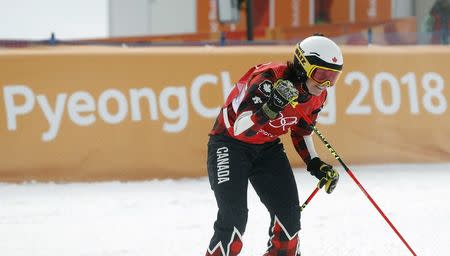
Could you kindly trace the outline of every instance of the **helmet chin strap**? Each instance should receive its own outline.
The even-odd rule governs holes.
[[[306,85],[306,82],[301,82],[300,85],[299,96],[297,100],[301,103],[306,101],[309,100],[312,95],[309,91]]]
[[[312,95],[309,91],[306,85],[306,81],[308,78],[306,74],[306,73],[298,62],[298,61],[294,56],[294,60],[292,61],[293,67],[293,72],[295,75],[296,83],[297,81],[300,85],[298,89],[299,91],[299,96],[297,100],[300,103],[308,101]]]

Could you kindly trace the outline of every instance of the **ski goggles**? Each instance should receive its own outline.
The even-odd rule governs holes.
[[[305,70],[307,76],[316,82],[321,86],[331,87],[336,83],[339,78],[341,71],[336,69],[310,64],[309,62],[303,54],[301,49],[297,45],[296,53],[296,57]]]

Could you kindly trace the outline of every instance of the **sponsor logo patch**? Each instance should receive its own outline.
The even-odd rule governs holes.
[[[286,117],[281,113],[280,112],[280,116],[276,119],[270,121],[269,124],[271,127],[276,128],[282,128],[283,132],[284,131],[289,127],[297,123],[298,121],[297,117],[293,116],[293,117],[288,116]]]

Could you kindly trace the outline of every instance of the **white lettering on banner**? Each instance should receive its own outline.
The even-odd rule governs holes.
[[[221,71],[222,86],[223,90],[224,102],[225,102],[230,92],[232,91],[234,84],[231,83],[231,81],[229,73],[223,71],[222,73]]]
[[[49,126],[49,130],[42,135],[42,141],[49,141],[55,138],[59,130],[64,109],[66,99],[68,95],[63,93],[58,95],[56,101],[55,110],[53,111],[45,95],[38,95],[37,100],[48,122]]]
[[[4,85],[3,90],[3,96],[6,119],[6,126],[9,131],[15,131],[21,126],[28,126],[23,119],[34,111],[40,111],[49,128],[42,132],[41,140],[47,142],[54,140],[60,132],[62,121],[68,114],[68,120],[76,125],[84,127],[95,125],[98,120],[109,124],[118,124],[124,122],[128,119],[133,122],[140,122],[144,120],[156,121],[163,119],[161,130],[170,133],[178,133],[185,129],[189,121],[189,110],[191,105],[197,115],[206,118],[215,118],[222,104],[218,103],[214,106],[205,106],[203,101],[207,95],[201,91],[206,86],[219,86],[219,80],[222,84],[222,90],[217,90],[223,93],[224,101],[233,87],[229,72],[223,71],[219,75],[209,74],[201,74],[194,78],[190,87],[182,86],[165,86],[158,96],[151,87],[131,88],[127,91],[111,88],[101,91],[97,99],[88,91],[61,92],[51,97],[42,93],[35,93],[30,85],[18,84]],[[400,77],[388,72],[379,72],[370,77],[359,71],[353,71],[346,74],[342,82],[348,86],[356,86],[356,91],[348,106],[344,107],[345,115],[369,115],[377,111],[384,115],[395,115],[402,109],[408,108],[412,115],[428,114],[435,115],[445,115],[448,108],[445,79],[437,72],[423,72],[419,78],[415,72],[408,72]],[[327,100],[317,120],[321,124],[336,124],[336,89],[341,90],[339,86],[329,88]],[[143,117],[141,111],[146,108],[148,115]],[[117,107],[113,109],[109,108],[112,104]],[[402,97],[406,92],[407,97]]]
[[[374,77],[373,84],[373,91],[375,100],[375,104],[378,109],[384,114],[391,115],[397,113],[400,108],[401,96],[400,88],[398,82],[395,77],[391,74],[386,72],[382,72]],[[390,100],[391,104],[386,103],[383,97],[382,88],[383,84],[388,85],[391,93],[391,98]],[[383,83],[385,81],[388,83]]]
[[[164,131],[173,133],[174,132],[180,132],[185,128],[188,121],[188,105],[186,97],[186,87],[167,87],[163,89],[160,95],[160,107],[163,115],[169,119],[174,120],[178,119],[178,122],[173,124],[168,123],[164,123],[163,128]],[[169,99],[171,96],[178,98],[179,107],[175,110],[172,110],[169,105]]]
[[[370,114],[372,111],[370,106],[368,105],[363,105],[362,102],[363,101],[365,96],[369,91],[370,83],[368,79],[363,73],[359,72],[350,72],[345,78],[345,82],[347,85],[351,85],[354,80],[359,81],[360,87],[360,89],[350,105],[346,110],[346,114],[354,115],[361,114]]]
[[[201,88],[206,85],[218,85],[219,77],[212,74],[201,74],[193,80],[189,95],[185,86],[167,86],[161,91],[159,98],[151,88],[131,88],[127,93],[118,89],[107,89],[102,92],[97,100],[87,91],[76,91],[72,93],[57,93],[54,105],[45,94],[36,94],[28,85],[4,85],[3,90],[3,96],[5,107],[7,127],[9,131],[17,131],[19,122],[18,118],[28,115],[34,110],[36,101],[48,124],[48,130],[42,133],[41,139],[46,142],[52,141],[57,137],[66,108],[70,121],[79,126],[89,126],[94,125],[98,117],[107,124],[118,124],[125,121],[131,114],[131,121],[138,122],[143,120],[141,109],[141,100],[147,101],[149,109],[149,120],[155,121],[160,119],[158,106],[163,117],[169,120],[162,123],[162,130],[169,133],[175,133],[183,131],[187,126],[189,119],[189,108],[188,95],[190,96],[191,104],[198,115],[207,118],[214,118],[220,112],[221,102],[214,107],[208,109],[201,101],[207,96],[201,94]],[[233,86],[230,82],[230,72],[222,71],[219,76],[222,83],[223,100],[227,97]],[[107,107],[114,103],[117,107],[115,113]],[[178,105],[174,108],[169,103],[174,98]]]
[[[367,102],[368,95],[372,93],[374,106],[381,114],[388,115],[394,115],[398,113],[401,107],[408,104],[402,104],[402,93],[408,95],[409,110],[412,115],[417,115],[421,113],[421,106],[427,112],[433,115],[443,115],[447,110],[447,99],[444,93],[445,83],[444,79],[439,73],[433,72],[425,72],[420,80],[416,79],[416,74],[413,72],[408,72],[399,79],[393,74],[388,72],[382,72],[376,73],[371,81],[365,73],[358,71],[353,71],[346,74],[344,81],[347,86],[360,85],[355,95],[345,110],[345,114],[350,115],[368,115],[373,114],[373,106]],[[327,101],[319,115],[317,122],[321,124],[336,124],[336,87],[330,87],[328,91]],[[421,86],[417,85],[418,80],[421,82]],[[406,90],[402,88],[406,85]],[[337,88],[339,91],[340,84]],[[423,92],[422,96],[419,92]]]
[[[140,109],[140,105],[139,103],[141,98],[145,97],[148,100],[150,113],[150,119],[153,120],[158,120],[157,102],[157,98],[155,94],[151,89],[147,88],[143,88],[141,89],[130,89],[131,106],[131,110],[132,120],[136,122],[142,120],[142,117]]]
[[[206,108],[202,103],[200,97],[200,90],[206,83],[210,83],[217,84],[217,82],[218,78],[216,76],[207,74],[205,75],[201,75],[196,78],[192,83],[191,92],[191,97],[193,106],[195,110],[203,116],[208,118],[212,118],[216,117],[220,110],[220,107],[218,107],[210,109]]]
[[[382,72],[375,74],[371,85],[367,76],[363,72],[355,71],[347,74],[344,80],[345,84],[350,86],[355,82],[360,85],[359,91],[346,110],[346,114],[353,115],[367,115],[372,113],[372,106],[363,102],[372,87],[373,93],[373,98],[375,107],[380,113],[388,115],[393,115],[397,113],[402,105],[401,98],[402,91],[400,83],[407,85],[407,92],[408,96],[410,113],[416,115],[420,113],[420,102],[422,103],[424,109],[428,112],[434,115],[440,115],[445,113],[447,109],[447,100],[443,92],[445,85],[444,79],[440,74],[433,72],[427,72],[422,77],[421,82],[424,93],[421,102],[419,96],[415,73],[409,72],[400,78],[400,82],[394,75],[388,72]],[[385,101],[382,91],[383,88],[390,92],[391,98]]]
[[[67,107],[69,118],[76,124],[80,126],[88,126],[94,123],[96,119],[95,115],[92,113],[96,110],[95,101],[94,99],[88,92],[80,91],[72,94],[67,103]],[[89,113],[86,115],[82,117],[81,113]]]
[[[200,96],[201,95],[200,90],[204,85],[209,84],[216,85],[219,79],[215,75],[211,74],[203,74],[194,79],[192,83],[191,90],[191,98],[193,107],[199,115],[208,118],[215,118],[220,111],[220,107],[213,108],[209,108],[205,107],[201,101]],[[231,83],[230,76],[228,72],[221,72],[222,88],[224,102],[233,88],[233,84]]]
[[[106,123],[113,124],[117,124],[123,121],[127,115],[128,111],[128,106],[126,97],[118,90],[114,89],[110,89],[103,92],[100,96],[98,102],[98,111],[100,116]],[[114,99],[118,105],[118,110],[116,114],[112,114],[109,112],[107,104],[110,99]]]
[[[13,85],[9,86],[5,86],[3,94],[4,94],[4,100],[6,108],[7,122],[7,126],[8,130],[13,131],[17,129],[17,119],[16,121],[18,115],[24,115],[30,113],[34,107],[35,101],[34,94],[32,90],[28,87],[24,85]],[[14,99],[15,94],[16,95],[24,96],[25,100],[23,105],[16,105]]]
[[[423,104],[425,109],[429,112],[436,115],[443,114],[447,109],[447,101],[445,97],[442,92],[445,86],[443,77],[436,73],[430,72],[425,74],[422,78],[422,86],[425,91],[425,94],[422,99]],[[436,99],[437,105],[433,104],[433,99]]]

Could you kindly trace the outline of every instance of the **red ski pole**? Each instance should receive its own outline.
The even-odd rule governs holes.
[[[352,171],[348,167],[330,144],[326,139],[320,132],[312,123],[308,116],[307,116],[299,109],[294,107],[297,104],[293,104],[293,106],[301,115],[304,119],[318,136],[331,153],[339,163],[343,166],[345,170],[361,190],[380,214],[392,229],[412,254],[412,255],[417,256],[417,255],[411,247],[406,241],[390,220],[387,217],[378,205],[369,194],[354,175]],[[313,195],[309,197],[312,198]]]
[[[304,203],[301,205],[300,210],[301,211],[305,208],[315,195],[319,190],[319,188],[317,185],[316,188],[314,190]]]

